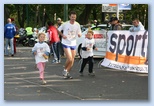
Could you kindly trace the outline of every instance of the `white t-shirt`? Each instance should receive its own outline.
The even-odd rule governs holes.
[[[37,53],[35,56],[35,60],[36,64],[40,62],[47,62],[48,60],[49,59],[45,59],[42,55],[46,52],[49,52],[50,54],[50,49],[47,43],[44,42],[42,43],[37,42],[39,43],[36,43],[34,47],[32,49],[33,53],[35,50]]]
[[[81,34],[81,30],[80,25],[79,23],[75,21],[75,23],[73,24],[70,23],[70,21],[68,21],[64,23],[57,29],[60,31],[64,30],[63,31],[63,34],[68,37],[65,39],[62,38],[62,44],[69,46],[76,46],[76,36],[77,38],[78,34]]]
[[[134,26],[130,27],[129,31],[130,30],[132,32],[137,32],[142,30],[146,30],[145,29],[141,22],[138,23],[140,24],[136,27]]]
[[[94,39],[90,39],[86,38],[85,39],[82,44],[82,47],[86,47],[91,49],[87,51],[82,50],[82,55],[81,53],[82,58],[88,58],[89,56],[93,56],[93,47],[95,43]]]

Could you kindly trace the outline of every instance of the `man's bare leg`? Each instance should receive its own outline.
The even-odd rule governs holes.
[[[69,71],[68,68],[71,62],[72,58],[72,56],[70,48],[64,48],[64,51],[66,56],[65,69],[65,70]]]
[[[71,69],[74,63],[75,55],[76,55],[76,51],[75,50],[71,50],[72,56],[72,60],[70,65],[69,70]]]
[[[69,73],[71,68],[72,68],[74,61],[74,59],[76,52],[75,50],[71,50],[67,48],[64,48],[64,51],[66,55],[67,60],[66,58],[65,69],[65,71],[66,69]]]

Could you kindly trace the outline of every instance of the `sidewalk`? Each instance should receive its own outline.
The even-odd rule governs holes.
[[[76,58],[71,73],[74,79],[63,79],[62,74],[63,66],[65,62],[65,58],[62,58],[61,64],[52,64],[51,61],[51,57],[50,60],[46,65],[45,76],[47,83],[46,85],[41,85],[41,83],[39,79],[39,75],[38,70],[34,67],[35,65],[34,58],[31,53],[31,48],[29,47],[18,47],[17,50],[17,54],[13,57],[5,57],[4,60],[4,100],[148,100],[148,74],[127,72],[122,71],[118,70],[109,69],[104,67],[98,68],[97,65],[100,60],[101,59],[95,59],[94,69],[96,73],[95,77],[88,76],[87,67],[85,68],[83,77],[79,76],[78,69],[79,71],[79,64],[78,66],[79,59]]]

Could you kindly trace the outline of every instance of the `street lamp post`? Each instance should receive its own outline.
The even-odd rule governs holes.
[[[119,4],[117,4],[117,17],[119,20]]]
[[[54,22],[56,22],[56,13],[54,13]]]
[[[68,20],[68,4],[64,4],[64,21]]]
[[[29,26],[29,16],[28,7],[28,3],[26,6],[26,12],[27,22],[27,26]]]

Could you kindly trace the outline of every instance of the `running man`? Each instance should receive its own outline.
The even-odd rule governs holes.
[[[66,61],[63,73],[64,78],[73,78],[70,75],[70,71],[74,63],[74,58],[76,54],[76,39],[77,35],[79,37],[81,37],[81,30],[80,25],[77,21],[76,23],[76,16],[77,18],[76,12],[72,11],[71,11],[69,15],[70,20],[64,23],[58,28],[58,33],[59,31],[60,36],[62,36],[62,44],[64,51],[64,52],[66,56]],[[63,30],[63,33],[60,32]]]

